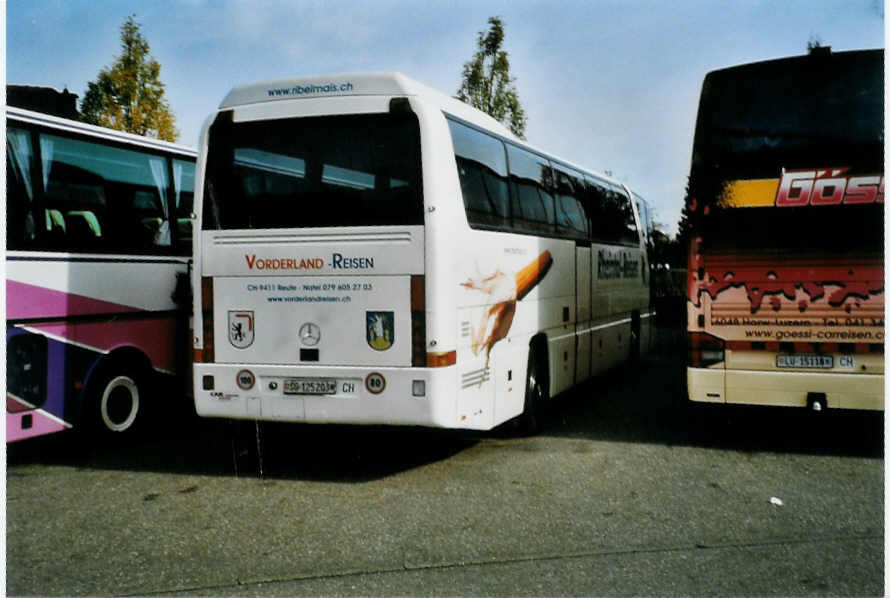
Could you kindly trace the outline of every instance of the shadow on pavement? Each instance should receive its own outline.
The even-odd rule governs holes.
[[[479,441],[457,432],[400,427],[316,425],[239,421],[205,420],[192,414],[165,428],[162,434],[152,437],[150,432],[133,441],[104,444],[72,431],[35,439],[7,446],[8,465],[47,464],[93,469],[163,472],[177,474],[300,479],[350,483],[366,482],[449,458]]]
[[[449,458],[487,438],[501,438],[515,434],[508,424],[487,433],[396,427],[319,425],[236,422],[198,418],[189,403],[156,424],[134,442],[102,444],[74,431],[7,445],[8,466],[42,463],[96,469],[151,471],[185,474],[302,479],[360,484]],[[786,408],[693,404],[686,399],[684,353],[678,335],[662,335],[660,343],[639,369],[624,368],[599,377],[557,399],[543,419],[544,428],[539,435],[616,442],[690,446],[734,451],[798,453],[883,457],[883,413],[827,410],[821,413]]]
[[[685,348],[672,343],[657,350],[636,370],[620,369],[600,377],[557,399],[545,420],[543,435],[582,438],[601,441],[662,444],[670,446],[688,446],[749,452],[773,452],[875,457],[882,458],[884,453],[884,413],[878,412],[829,409],[818,413],[804,409],[759,406],[690,403],[685,393]]]

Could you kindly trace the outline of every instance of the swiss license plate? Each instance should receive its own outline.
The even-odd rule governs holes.
[[[283,388],[284,394],[297,395],[327,395],[336,394],[337,382],[335,379],[323,378],[291,378],[284,380]]]
[[[833,356],[829,355],[807,354],[784,354],[776,356],[776,367],[781,368],[816,369],[831,369],[835,366]]]

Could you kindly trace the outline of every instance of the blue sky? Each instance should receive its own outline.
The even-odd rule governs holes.
[[[804,53],[808,39],[815,36],[835,50],[884,47],[883,0],[680,0],[673,2],[622,0],[505,1],[483,0],[400,1],[268,0],[6,0],[6,83],[65,88],[82,96],[88,83],[119,54],[119,26],[133,13],[162,68],[162,76],[184,145],[196,145],[201,125],[234,84],[306,75],[395,69],[451,95],[459,88],[462,65],[474,53],[476,37],[490,16],[499,15],[506,24],[506,45],[520,98],[528,116],[527,138],[533,145],[593,170],[610,171],[651,201],[667,232],[675,232],[688,173],[697,104],[702,79],[708,71],[741,63]]]

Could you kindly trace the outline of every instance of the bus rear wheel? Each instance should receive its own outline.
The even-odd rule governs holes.
[[[548,388],[544,362],[538,352],[532,349],[529,354],[526,382],[526,388],[523,411],[520,417],[520,433],[531,435],[540,431],[542,427],[542,411],[547,400]]]
[[[102,422],[106,429],[112,432],[125,432],[134,425],[139,414],[140,402],[140,395],[139,388],[134,380],[128,376],[120,375],[109,381],[103,392],[100,403],[100,414]]]
[[[628,359],[628,364],[634,367],[639,365],[641,354],[641,332],[642,326],[640,312],[633,312],[631,319],[630,347]]]
[[[119,439],[129,438],[137,433],[146,417],[148,381],[150,377],[142,368],[130,366],[108,367],[96,382],[90,401],[89,426],[103,436]]]

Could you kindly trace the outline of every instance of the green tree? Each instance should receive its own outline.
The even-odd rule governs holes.
[[[818,49],[823,48],[822,42],[821,38],[817,35],[811,34],[811,35],[806,45],[808,55],[811,54]]]
[[[506,126],[519,138],[524,138],[526,123],[525,113],[520,104],[515,86],[515,79],[511,77],[508,55],[502,48],[505,35],[502,20],[496,16],[488,19],[489,28],[487,32],[479,32],[477,43],[478,48],[472,59],[464,64],[462,83],[455,97],[487,113]]]
[[[140,25],[135,22],[135,15],[130,15],[120,29],[121,43],[121,53],[110,67],[103,68],[95,81],[89,83],[81,104],[81,119],[88,123],[174,142],[178,136],[173,115],[165,97],[165,87],[160,78],[161,65],[150,55],[149,44],[140,32]]]
[[[681,210],[681,217],[678,223],[678,231],[675,239],[682,245],[687,243],[693,234],[694,230],[693,220],[695,215],[693,208],[696,202],[691,190],[691,177],[689,177],[687,183],[685,191],[684,204]]]

